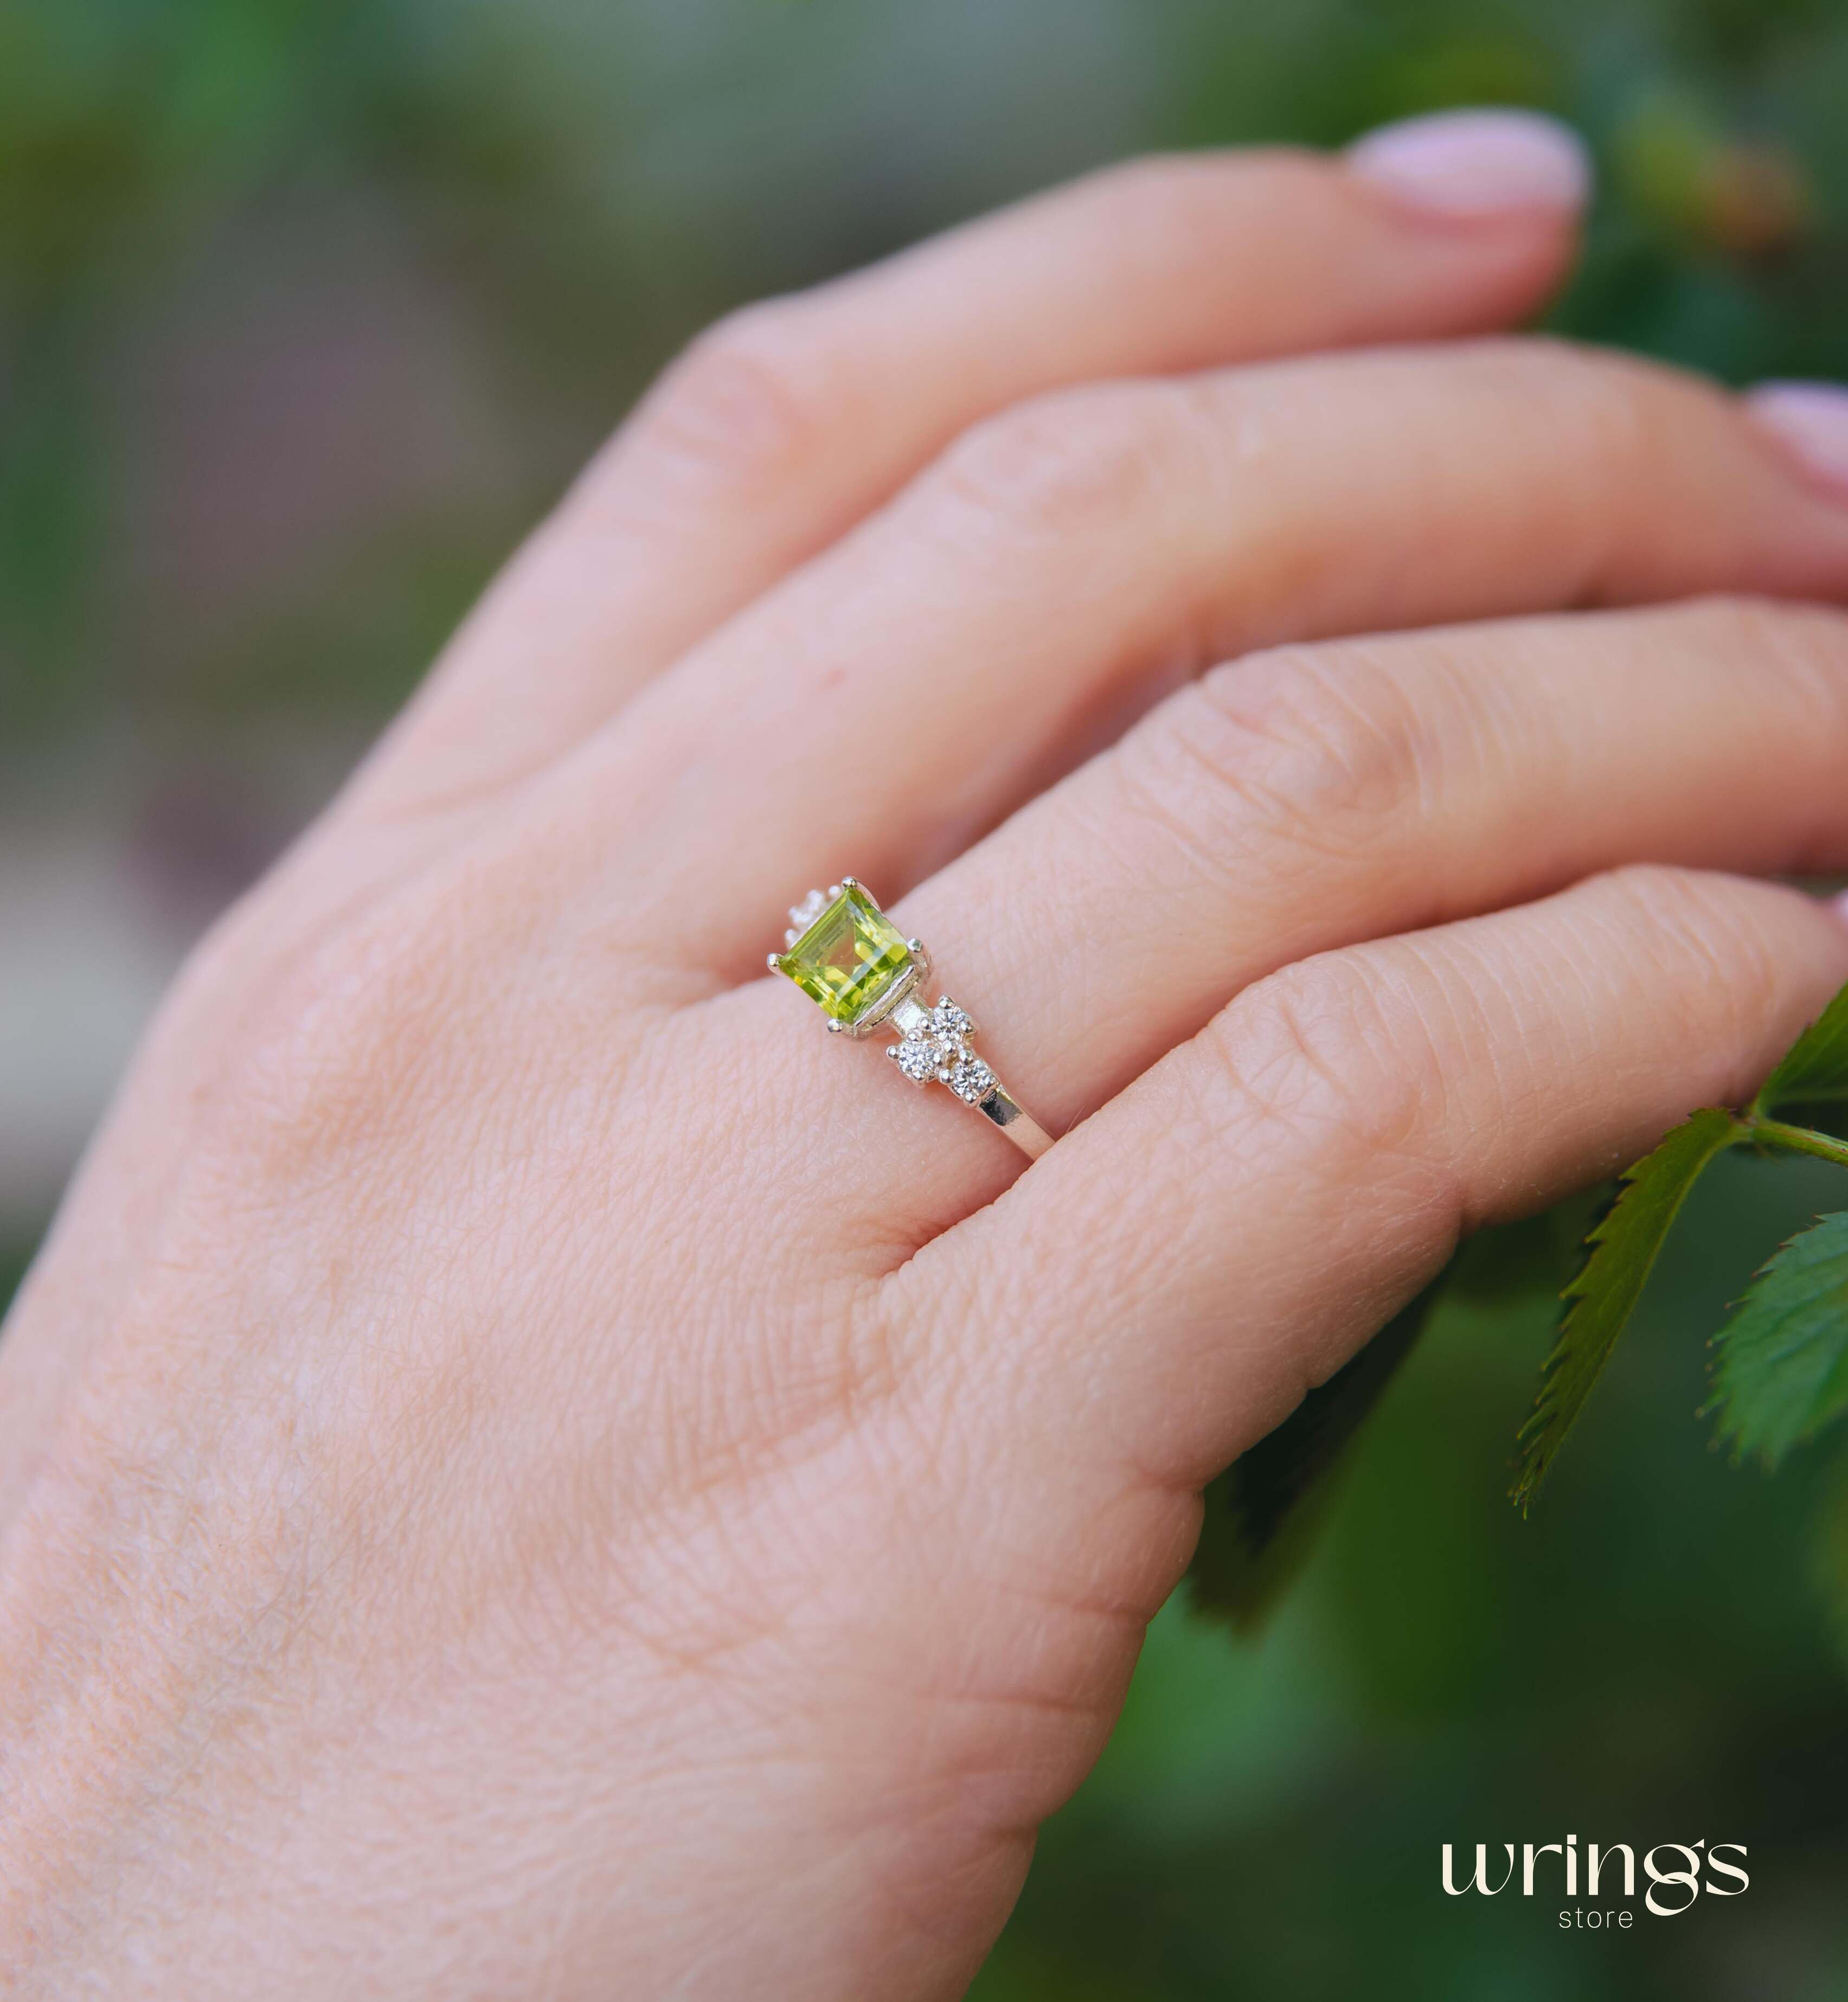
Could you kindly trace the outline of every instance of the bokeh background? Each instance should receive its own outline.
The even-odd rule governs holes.
[[[1027,190],[1136,149],[1275,139],[1336,145],[1373,122],[1458,102],[1516,101],[1565,115],[1593,142],[1602,187],[1585,266],[1555,323],[1739,379],[1848,373],[1848,0],[10,0],[0,9],[0,1300],[18,1275],[145,1013],[188,941],[323,800],[496,563],[679,341],[734,302],[816,279]],[[1848,1485],[1813,1451],[1773,1483],[1724,1463],[1694,1418],[1717,1311],[1783,1229],[1848,1195],[1822,1171],[1727,1160],[1714,1175],[1636,1333],[1532,1522],[1505,1503],[1512,1445],[1549,1338],[1546,1307],[1446,1309],[1366,1435],[1310,1572],[1260,1640],[1236,1641],[1172,1606],[1157,1623],[1121,1729],[1093,1781],[1049,1829],[1020,1909],[975,1992],[982,2002],[1191,1998],[1848,1998],[1848,1620],[1832,1616],[1818,1550],[1848,1553]],[[1615,1937],[1558,1931],[1556,1904],[1443,1896],[1438,1845],[1562,1840],[1747,1843],[1752,1891]]]

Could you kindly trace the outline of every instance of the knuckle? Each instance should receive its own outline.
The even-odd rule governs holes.
[[[1386,815],[1398,816],[1427,789],[1427,731],[1417,696],[1388,652],[1352,645],[1281,647],[1217,667],[1175,698],[1152,734],[1170,776],[1184,787],[1190,771],[1196,793],[1203,788],[1242,818],[1254,818],[1267,835],[1283,836],[1316,853],[1351,851]]]
[[[540,1088],[561,1045],[555,1038],[563,1017],[549,1003],[521,999],[532,946],[532,856],[519,848],[463,849],[412,887],[333,920],[269,971],[224,1050],[214,1125],[232,1164],[247,1166],[251,1198],[283,1199],[351,1170],[362,1177],[389,1160],[442,1177],[465,1128],[479,1143],[504,1110]]]
[[[392,923],[346,930],[280,971],[256,1010],[235,1061],[235,1097],[229,1113],[235,1136],[258,1154],[269,1180],[286,1186],[319,1175],[330,1162],[371,1151],[399,1120],[413,1116],[450,1041],[447,1030],[464,1000],[454,974],[455,951],[403,912],[394,912]]]
[[[1214,1073],[1231,1095],[1234,1125],[1281,1125],[1316,1148],[1370,1163],[1387,1156],[1417,1160],[1424,1135],[1437,1123],[1445,1083],[1435,1027],[1442,1003],[1404,956],[1383,947],[1322,954],[1269,975],[1240,996],[1205,1032],[1219,1061]]]
[[[778,477],[813,449],[826,424],[825,364],[809,317],[797,299],[760,301],[734,312],[698,337],[668,371],[638,413],[639,434],[653,448],[694,473],[744,484]]]
[[[288,1204],[340,1181],[351,1191],[437,1189],[472,1202],[474,1174],[525,1120],[561,1101],[585,1033],[567,943],[546,936],[534,886],[544,867],[532,845],[468,845],[410,885],[333,920],[263,972],[224,1038],[203,1121],[211,1159],[229,1181],[233,1209]],[[670,1013],[641,1002],[625,952],[602,947],[590,973],[603,1005],[623,1007],[627,1031],[601,1072],[611,1112],[629,1096]],[[600,1127],[591,1124],[574,1132],[573,1144],[594,1153]]]
[[[1248,868],[1255,860],[1281,874],[1371,855],[1384,826],[1402,827],[1408,814],[1422,813],[1442,783],[1428,687],[1411,679],[1392,649],[1348,643],[1338,647],[1282,647],[1219,666],[1178,692],[1123,742],[1114,766],[1130,812],[1166,823],[1177,842],[1217,877]]]
[[[919,501],[932,518],[965,525],[967,538],[980,542],[999,528],[1013,538],[1058,540],[1118,526],[1164,487],[1181,419],[1179,393],[1171,385],[1142,384],[1061,391],[1034,399],[972,427],[948,449],[922,483]]]

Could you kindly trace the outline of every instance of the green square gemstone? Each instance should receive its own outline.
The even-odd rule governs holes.
[[[908,944],[861,885],[847,885],[776,962],[777,968],[843,1027],[853,1027],[873,1009],[912,964]]]

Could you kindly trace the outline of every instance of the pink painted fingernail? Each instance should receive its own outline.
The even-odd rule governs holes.
[[[1824,382],[1776,382],[1760,385],[1749,393],[1745,401],[1749,411],[1796,462],[1801,471],[1839,499],[1848,499],[1848,389]]]
[[[1354,174],[1408,205],[1456,218],[1481,219],[1538,211],[1568,215],[1583,209],[1589,197],[1593,176],[1588,150],[1576,133],[1556,120],[1523,110],[1491,109],[1449,111],[1390,124],[1364,135],[1348,150],[1347,160]]]

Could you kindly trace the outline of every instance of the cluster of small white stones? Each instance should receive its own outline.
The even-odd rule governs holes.
[[[968,1045],[975,1027],[969,1015],[945,995],[933,1010],[908,997],[894,1013],[891,1022],[901,1031],[901,1040],[887,1050],[905,1076],[921,1086],[933,1080],[943,1083],[970,1104],[978,1104],[995,1086],[994,1073]]]
[[[785,932],[785,947],[792,947],[841,893],[840,885],[832,886],[825,894],[821,889],[811,888],[800,904],[790,907],[788,912],[791,926]]]

